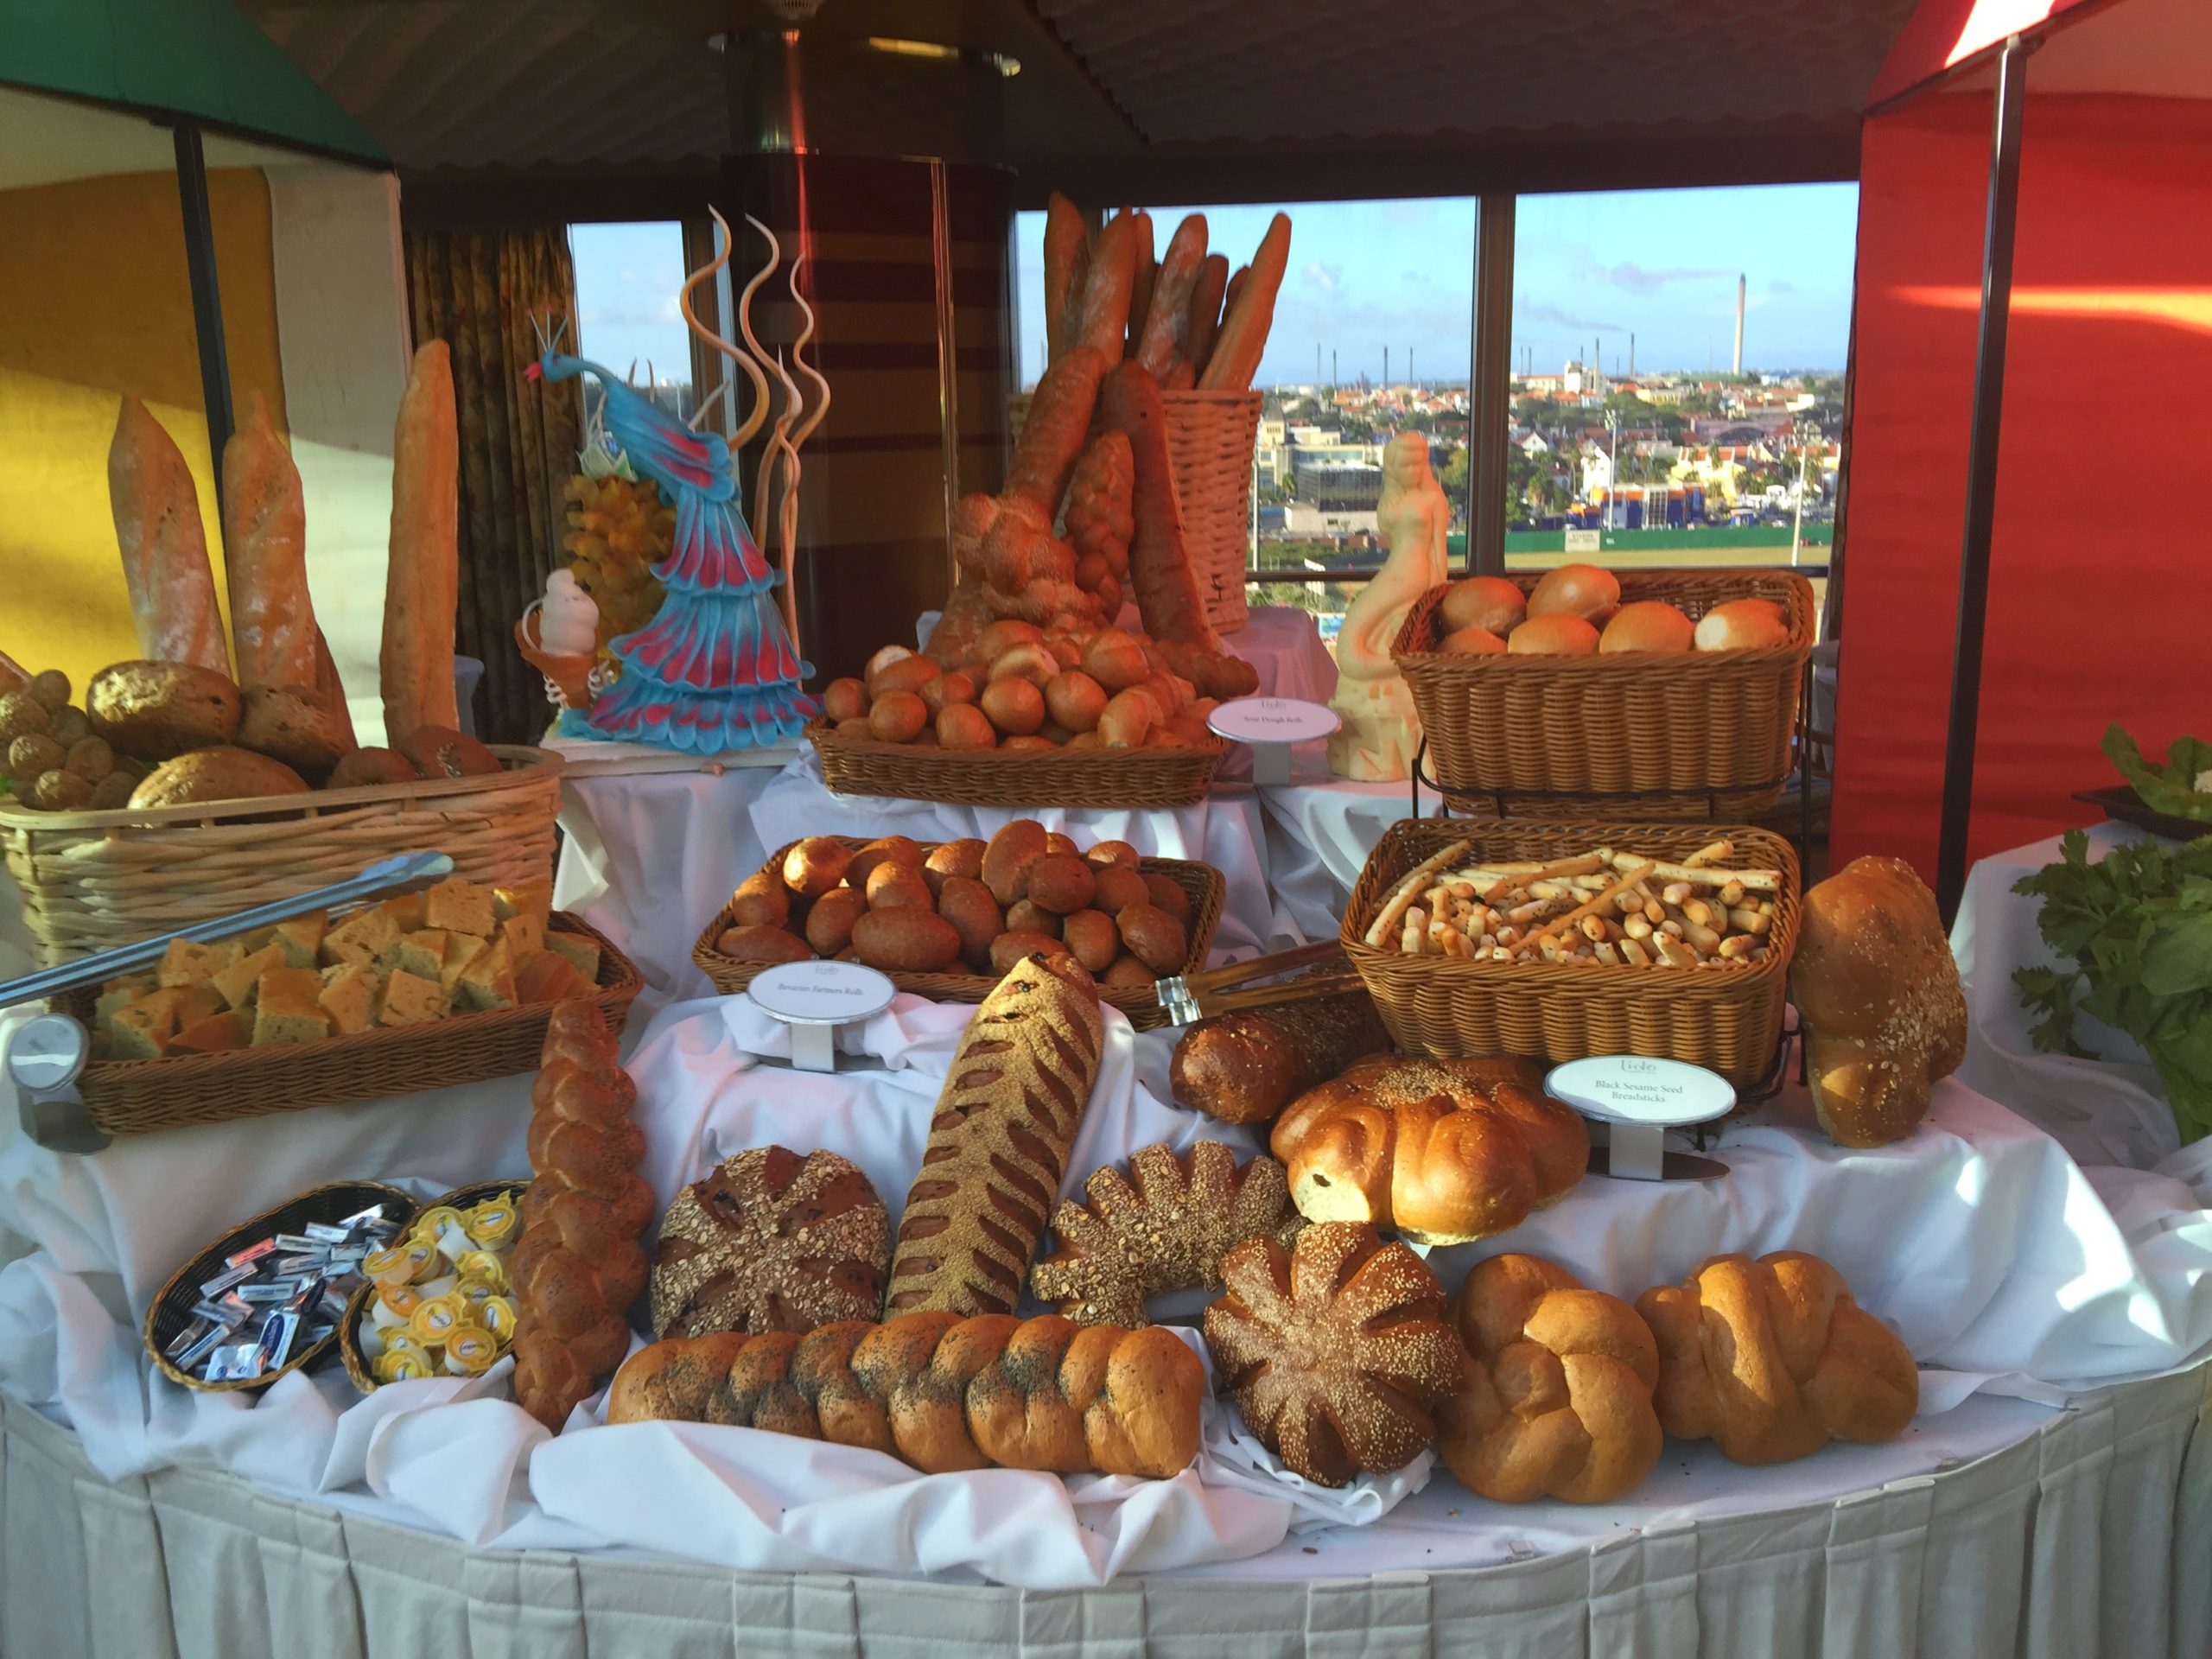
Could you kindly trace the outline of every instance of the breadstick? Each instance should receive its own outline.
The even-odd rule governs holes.
[[[1564,915],[1548,923],[1534,935],[1523,939],[1517,949],[1525,950],[1530,940],[1549,937],[1580,921],[1583,916],[1593,913],[1611,899],[1615,893],[1624,890],[1649,874],[1649,866],[1644,865],[1623,874],[1612,887]]]
[[[1535,880],[1586,874],[1596,871],[1611,860],[1611,849],[1600,848],[1588,854],[1535,868],[1524,879],[1517,876],[1501,880],[1483,895],[1486,903],[1497,903],[1515,885],[1531,885]]]
[[[1402,918],[1432,874],[1466,851],[1470,843],[1464,840],[1453,842],[1408,873],[1399,882],[1364,936],[1365,944],[1380,948],[1390,928]]]
[[[1746,889],[1768,894],[1779,891],[1780,872],[1773,869],[1724,870],[1655,861],[1646,865],[1643,874],[1651,879],[1665,882],[1687,882],[1695,886],[1719,888],[1732,881],[1740,882]],[[1621,868],[1623,861],[1637,857],[1630,854],[1618,854],[1613,861],[1616,870]]]
[[[1745,934],[1763,935],[1768,931],[1771,924],[1770,913],[1738,906],[1730,908],[1727,917],[1732,926]]]
[[[1693,868],[1710,864],[1719,859],[1731,855],[1734,850],[1732,841],[1723,838],[1711,842],[1688,855],[1683,861],[1686,866]]]

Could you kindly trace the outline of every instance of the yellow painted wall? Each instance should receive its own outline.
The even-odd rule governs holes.
[[[175,177],[166,172],[102,176],[0,193],[0,646],[30,670],[60,666],[79,688],[102,665],[137,654],[107,494],[105,458],[122,393],[139,395],[178,442],[199,486],[219,598],[222,595],[220,547]],[[226,169],[209,175],[226,345],[236,403],[260,390],[282,430],[284,413],[266,184],[257,169]]]

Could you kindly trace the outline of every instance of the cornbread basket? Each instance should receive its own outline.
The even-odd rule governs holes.
[[[1631,1054],[1672,1058],[1709,1068],[1744,1090],[1755,1087],[1770,1070],[1783,1031],[1789,960],[1800,922],[1799,865],[1789,842],[1764,830],[1681,824],[1535,824],[1513,820],[1408,819],[1387,830],[1366,861],[1344,912],[1339,939],[1400,1048],[1445,1057],[1510,1054],[1561,1062],[1597,1055]],[[1369,946],[1364,935],[1397,883],[1420,863],[1457,841],[1470,842],[1467,861],[1563,860],[1601,845],[1678,861],[1724,835],[1735,844],[1726,867],[1776,868],[1782,873],[1766,956],[1745,968],[1715,969],[1561,964],[1535,959],[1502,963],[1402,954],[1395,945]]]
[[[1172,809],[1196,804],[1205,798],[1226,743],[1176,748],[956,751],[842,736],[826,720],[817,719],[804,730],[820,758],[825,785],[833,792],[1027,810],[1047,804],[1071,808]]]
[[[254,1392],[293,1371],[313,1367],[327,1357],[338,1342],[338,1332],[299,1349],[283,1366],[257,1377],[210,1382],[183,1370],[168,1358],[164,1350],[193,1320],[192,1308],[201,1300],[198,1287],[223,1271],[225,1257],[278,1231],[296,1232],[308,1222],[335,1223],[374,1204],[385,1204],[387,1216],[404,1225],[418,1210],[415,1200],[397,1187],[371,1181],[334,1183],[318,1186],[232,1228],[195,1255],[165,1281],[149,1309],[142,1327],[143,1344],[156,1369],[171,1381],[190,1389],[205,1392]]]
[[[1244,575],[1250,552],[1250,502],[1255,443],[1262,410],[1262,395],[1257,391],[1162,391],[1166,439],[1184,524],[1186,550],[1209,619],[1217,632],[1230,634],[1247,626],[1248,608]],[[1009,400],[1009,429],[1017,443],[1032,401],[1027,393]]]
[[[505,885],[546,874],[552,863],[562,760],[555,753],[525,746],[493,746],[504,770],[495,774],[139,810],[58,812],[34,810],[0,797],[0,849],[21,891],[24,918],[48,966],[329,884],[393,854],[434,850],[451,855],[458,875],[486,885]]]
[[[1675,604],[1694,620],[1726,600],[1764,597],[1781,607],[1789,634],[1783,645],[1726,652],[1627,652],[1579,657],[1529,654],[1474,655],[1437,652],[1444,587],[1430,589],[1406,617],[1392,652],[1425,729],[1431,773],[1440,793],[1465,810],[1556,819],[1580,817],[1703,819],[1752,817],[1777,801],[1789,773],[1798,700],[1816,615],[1810,583],[1789,569],[1619,571],[1622,603],[1656,599]],[[1527,593],[1542,575],[1527,571],[1505,577]]]
[[[358,1340],[358,1325],[375,1287],[372,1281],[362,1285],[350,1296],[335,1338],[339,1355],[350,1380],[363,1395],[372,1394],[382,1386],[374,1377]],[[518,1205],[529,1185],[528,1178],[508,1181],[491,1180],[467,1185],[448,1192],[411,1211],[410,1217],[445,1205],[465,1209],[508,1192],[513,1194]]]
[[[420,1024],[377,1028],[310,1041],[149,1059],[89,1061],[77,1084],[89,1118],[102,1133],[117,1137],[358,1101],[379,1099],[530,1071],[537,1067],[553,1003],[539,1003],[460,1014]],[[550,931],[581,935],[601,949],[596,1002],[618,1030],[644,982],[634,967],[603,935],[575,917],[556,912]],[[54,1007],[92,1027],[98,989],[86,988],[54,999]]]
[[[1190,899],[1191,920],[1186,931],[1189,950],[1184,973],[1195,973],[1204,968],[1225,899],[1225,880],[1220,870],[1203,862],[1142,856],[1137,868],[1144,874],[1164,875],[1177,884]],[[693,960],[723,995],[737,995],[769,963],[740,960],[720,953],[714,947],[721,934],[734,924],[734,895],[702,932],[692,953]],[[900,989],[938,1001],[980,1003],[999,982],[1001,976],[962,972],[930,972],[895,969],[881,971]],[[1125,988],[1100,986],[1101,1000],[1122,1010],[1137,1030],[1164,1027],[1170,1018],[1151,986]],[[764,874],[778,873],[797,842],[779,849],[762,867]],[[868,843],[861,837],[834,837],[840,844],[856,850]]]

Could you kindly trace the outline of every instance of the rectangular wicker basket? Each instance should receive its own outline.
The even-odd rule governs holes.
[[[1460,819],[1408,819],[1387,830],[1366,861],[1344,912],[1340,938],[1398,1046],[1408,1052],[1441,1056],[1516,1055],[1561,1062],[1597,1055],[1634,1054],[1672,1058],[1709,1068],[1743,1090],[1757,1084],[1770,1069],[1783,1033],[1789,959],[1799,926],[1799,866],[1788,841],[1758,829],[1687,825],[1544,824]],[[1559,860],[1602,845],[1679,859],[1724,835],[1736,844],[1731,865],[1778,868],[1783,874],[1766,957],[1751,967],[1724,969],[1481,962],[1403,953],[1363,942],[1366,931],[1400,880],[1421,862],[1458,840],[1471,842],[1471,860]]]
[[[1470,810],[1541,817],[1736,818],[1757,815],[1778,799],[1788,774],[1802,673],[1812,645],[1815,613],[1810,583],[1789,569],[1620,571],[1622,602],[1662,599],[1695,619],[1726,600],[1765,597],[1781,607],[1790,633],[1783,645],[1749,650],[1681,653],[1627,652],[1586,657],[1448,654],[1436,651],[1442,586],[1422,596],[1402,625],[1392,652],[1425,728],[1430,777],[1452,804]],[[1508,574],[1526,592],[1542,573]]]
[[[1203,862],[1144,856],[1138,866],[1144,874],[1166,875],[1185,891],[1191,903],[1186,973],[1204,969],[1225,899],[1225,880],[1220,870]],[[767,963],[737,960],[713,949],[722,931],[734,925],[734,895],[699,935],[692,958],[723,995],[734,995],[742,990]],[[979,1004],[999,982],[999,976],[987,974],[887,970],[887,976],[899,988],[934,1001]],[[1138,1030],[1154,1029],[1167,1023],[1167,1015],[1151,988],[1101,988],[1101,1000],[1122,1010]],[[764,872],[779,871],[795,842],[777,850],[762,868]],[[861,837],[836,837],[842,844],[855,849],[866,844]]]
[[[22,894],[24,918],[51,966],[329,884],[388,855],[429,850],[450,855],[461,877],[492,886],[546,876],[552,866],[562,763],[559,755],[534,747],[493,746],[505,768],[497,774],[152,809],[47,813],[0,798],[0,849]]]
[[[417,1025],[386,1027],[307,1042],[141,1060],[95,1060],[87,1064],[78,1083],[88,1116],[100,1131],[117,1137],[315,1107],[384,1098],[531,1071],[537,1067],[553,1004],[535,1004],[461,1014]],[[599,988],[594,1000],[618,1031],[643,982],[636,969],[604,936],[579,918],[556,911],[551,930],[582,935],[600,946]],[[90,1025],[98,991],[88,988],[54,1000],[57,1008]]]
[[[1250,510],[1254,448],[1262,410],[1262,394],[1257,391],[1190,390],[1161,391],[1171,466],[1183,517],[1186,550],[1208,617],[1218,632],[1231,633],[1245,627],[1249,614],[1244,575],[1251,547]],[[1028,393],[1009,399],[1009,430],[1018,442],[1032,400]]]
[[[957,751],[845,737],[819,718],[804,731],[820,758],[825,785],[833,792],[1027,810],[1046,805],[1074,808],[1175,809],[1204,801],[1227,744],[1179,748]]]

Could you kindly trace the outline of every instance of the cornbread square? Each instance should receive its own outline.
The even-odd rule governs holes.
[[[498,937],[507,944],[512,959],[518,963],[525,956],[543,948],[544,926],[534,914],[518,913],[501,920],[498,925]]]
[[[374,1022],[378,995],[384,976],[376,968],[359,963],[341,963],[323,970],[323,986],[317,1000],[338,1033],[352,1033],[367,1030]]]
[[[271,941],[283,952],[284,966],[298,969],[314,969],[317,964],[321,944],[327,925],[327,915],[318,912],[288,920],[274,926]]]
[[[544,937],[544,947],[563,957],[574,966],[588,985],[597,986],[601,951],[596,942],[585,935],[550,930]]]
[[[541,878],[494,887],[493,892],[494,917],[503,921],[520,916],[533,918],[542,931],[549,923],[553,885],[550,878]]]
[[[586,982],[568,958],[550,950],[540,950],[521,959],[514,974],[518,997],[524,1003],[535,1004],[589,996],[594,988]]]
[[[449,877],[428,888],[424,893],[425,926],[489,939],[494,931],[496,920],[489,892],[458,877]]]
[[[261,976],[269,970],[287,965],[283,949],[273,942],[243,957],[215,975],[209,982],[230,1009],[241,1009],[249,1007],[254,1000]]]
[[[473,1009],[491,1009],[513,1007],[518,1000],[512,957],[505,938],[495,941],[465,968],[455,985],[458,1000]]]
[[[175,1025],[179,1029],[224,1011],[226,1002],[211,986],[193,986],[156,995],[169,996]]]
[[[447,933],[445,937],[445,950],[442,963],[437,976],[441,986],[449,994],[453,992],[462,973],[488,948],[486,940],[463,933]]]
[[[110,982],[95,1000],[95,1023],[104,1023],[114,1014],[159,988],[155,976],[149,972],[123,976]]]
[[[447,1011],[447,995],[437,983],[402,969],[387,976],[376,1010],[376,1023],[385,1027],[434,1021],[443,1017]]]
[[[238,961],[244,955],[244,947],[237,939],[212,944],[201,944],[181,939],[171,939],[156,971],[159,988],[170,988],[206,983],[217,972]]]
[[[168,1054],[216,1052],[240,1049],[250,1046],[251,1030],[246,1015],[235,1010],[210,1015],[179,1030],[166,1046]]]
[[[398,942],[395,961],[385,966],[403,969],[422,978],[435,981],[440,978],[446,957],[449,935],[437,930],[422,929],[406,935]]]
[[[321,957],[325,965],[340,963],[373,963],[387,948],[396,944],[401,935],[397,924],[382,906],[361,910],[325,934],[321,942]]]
[[[158,999],[158,992],[117,1012],[109,1019],[105,1029],[110,1050],[117,1058],[150,1059],[162,1057],[168,1039],[175,1031],[174,1006]]]
[[[424,894],[420,892],[397,895],[383,901],[383,907],[391,917],[403,933],[416,931],[424,928]]]
[[[277,968],[264,974],[257,988],[252,1042],[255,1046],[311,1041],[329,1035],[332,1022],[318,1001],[322,988],[321,976],[312,970]]]

